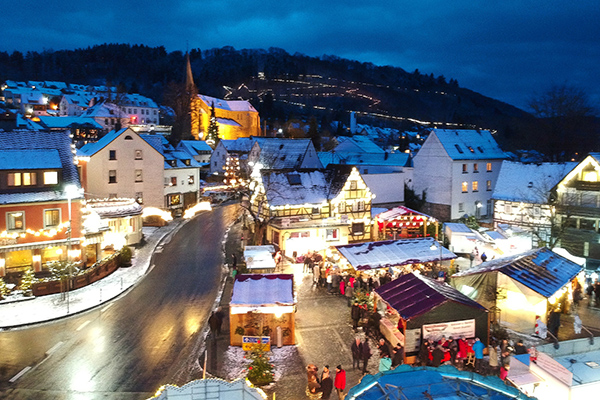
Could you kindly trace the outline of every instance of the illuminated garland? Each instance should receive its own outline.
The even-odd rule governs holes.
[[[35,231],[31,229],[27,229],[22,232],[12,232],[4,231],[0,233],[0,238],[11,238],[16,239],[19,237],[26,238],[28,234],[37,237],[45,236],[48,237],[54,237],[64,229],[68,228],[69,224],[68,222],[60,223],[56,228],[48,229],[42,229]]]

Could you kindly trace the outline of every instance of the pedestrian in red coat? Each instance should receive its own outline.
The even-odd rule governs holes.
[[[339,399],[342,400],[344,397],[344,392],[346,384],[346,371],[342,369],[341,365],[336,366],[336,373],[334,385],[338,394]]]

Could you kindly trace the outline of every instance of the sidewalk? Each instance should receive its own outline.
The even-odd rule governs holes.
[[[172,221],[169,225],[158,228],[148,227],[143,229],[145,240],[144,246],[134,250],[131,267],[119,268],[113,273],[105,278],[85,287],[69,292],[68,313],[67,312],[67,299],[61,299],[62,293],[44,296],[27,298],[17,301],[0,301],[0,329],[9,329],[52,320],[75,314],[94,308],[115,298],[128,290],[138,282],[151,267],[150,263],[153,253],[170,240],[171,234],[185,224],[188,220],[179,219]]]

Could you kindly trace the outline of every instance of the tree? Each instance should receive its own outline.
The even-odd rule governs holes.
[[[33,270],[33,268],[29,267],[25,272],[21,279],[20,288],[23,291],[27,293],[31,292],[32,287],[33,285],[36,281],[35,274]]]
[[[539,119],[540,125],[538,129],[533,132],[532,139],[536,145],[542,145],[541,150],[550,161],[562,161],[571,160],[576,154],[586,153],[598,146],[598,126],[594,118],[597,112],[592,105],[587,95],[583,90],[566,84],[552,86],[546,93],[532,97],[528,104],[535,116]]]
[[[175,115],[170,140],[171,144],[176,144],[183,139],[191,137],[191,116],[190,111],[192,100],[192,98],[184,83],[170,82],[167,86],[163,95],[163,100],[166,105],[173,109]]]
[[[248,355],[248,358],[252,361],[248,367],[247,378],[253,384],[259,386],[266,385],[274,381],[273,365],[270,362],[269,358],[266,354],[263,344],[259,343],[254,345]]]
[[[209,125],[207,131],[206,142],[211,148],[215,149],[219,141],[219,128],[216,119],[214,101],[211,106],[211,113]]]

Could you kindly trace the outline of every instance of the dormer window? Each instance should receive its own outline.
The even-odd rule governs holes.
[[[44,185],[54,185],[58,184],[58,172],[56,171],[46,171],[43,173]]]
[[[9,173],[8,177],[7,186],[36,186],[36,179],[37,175],[33,172],[17,172],[15,173]]]

